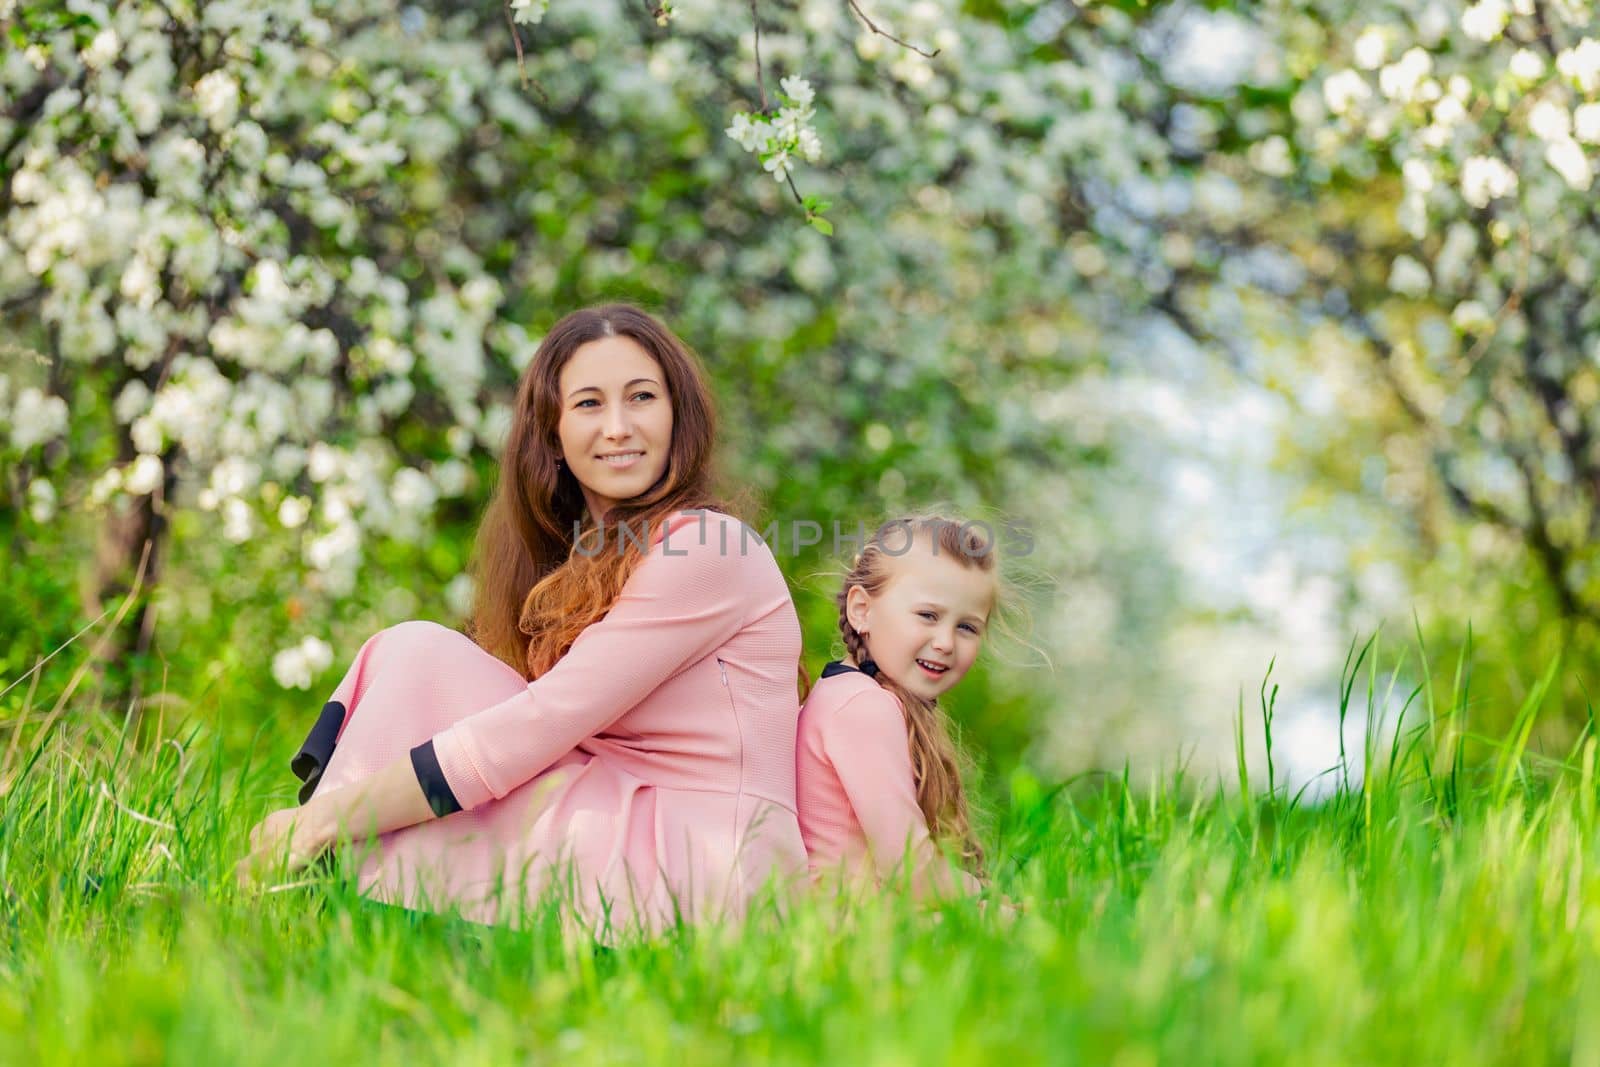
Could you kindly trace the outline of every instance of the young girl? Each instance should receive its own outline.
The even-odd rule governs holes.
[[[846,657],[827,664],[801,710],[797,750],[797,812],[813,878],[870,871],[880,880],[891,878],[905,863],[917,892],[977,892],[983,887],[982,852],[972,831],[958,754],[937,699],[964,678],[978,656],[999,589],[992,542],[958,520],[932,514],[885,522],[858,553],[836,598]],[[953,845],[967,870],[953,873],[936,845]]]

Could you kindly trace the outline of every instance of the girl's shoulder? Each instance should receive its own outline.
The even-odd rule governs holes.
[[[903,706],[897,697],[869,676],[857,670],[847,668],[836,673],[827,672],[813,685],[804,705],[802,713],[813,719],[861,716],[892,715],[897,721],[903,718]]]
[[[814,685],[801,711],[797,739],[802,761],[819,754],[834,762],[846,755],[856,763],[884,752],[905,754],[907,733],[903,707],[899,699],[868,676],[853,670],[847,673],[823,678]]]

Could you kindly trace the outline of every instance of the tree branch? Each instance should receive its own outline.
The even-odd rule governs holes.
[[[764,77],[760,52],[760,37],[761,31],[759,17],[757,9],[757,0],[750,0],[750,8],[754,33],[754,46],[756,73],[760,103],[760,110],[763,114],[770,110],[764,82]]]
[[[511,6],[508,0],[503,9],[514,45],[521,85],[524,90],[529,87],[529,79],[526,68],[524,51]]]
[[[872,33],[885,38],[900,46],[927,58],[933,58],[939,54],[940,50],[936,48],[931,52],[926,51],[899,38],[879,28],[865,13],[859,5],[856,0],[846,0],[848,6]]]

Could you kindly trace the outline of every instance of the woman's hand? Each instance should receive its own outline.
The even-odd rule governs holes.
[[[270,813],[250,832],[250,852],[238,865],[237,874],[242,883],[266,881],[278,873],[278,865],[287,853],[287,872],[301,871],[336,841],[348,838],[358,845],[378,835],[431,820],[436,817],[418,781],[410,756],[402,756],[393,763],[357,782],[334,788],[321,787],[304,807],[283,809]]]
[[[241,884],[259,883],[270,880],[279,870],[279,866],[287,853],[285,872],[292,873],[308,867],[329,845],[330,839],[321,829],[312,806],[280,809],[269,814],[249,832],[250,852],[237,864],[236,875]]]

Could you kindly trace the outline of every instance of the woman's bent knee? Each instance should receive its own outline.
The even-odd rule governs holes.
[[[434,671],[443,670],[472,674],[507,675],[522,684],[527,683],[518,672],[478,645],[461,632],[427,620],[410,620],[393,625],[381,633],[385,660],[394,657]]]

